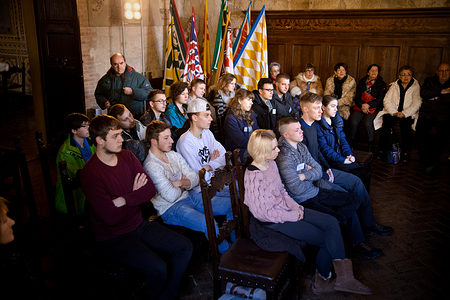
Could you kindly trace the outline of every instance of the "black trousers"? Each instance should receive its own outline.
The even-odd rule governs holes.
[[[409,152],[411,148],[413,131],[411,127],[413,121],[411,117],[405,118],[400,118],[392,116],[389,114],[384,114],[383,117],[383,124],[381,130],[380,144],[380,148],[385,152],[389,151],[393,142],[390,136],[391,129],[392,131],[393,129],[394,137],[397,141],[398,139],[395,132],[394,127],[398,122],[400,126],[400,146],[402,152]]]
[[[148,291],[149,299],[174,299],[176,298],[181,280],[191,258],[193,247],[189,239],[171,230],[160,223],[144,221],[137,229],[131,232],[100,243],[99,244],[105,255],[119,262],[143,271],[146,275],[146,283]],[[162,253],[166,259],[162,259]]]

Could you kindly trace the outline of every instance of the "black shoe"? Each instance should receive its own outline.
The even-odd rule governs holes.
[[[374,259],[380,257],[382,254],[382,250],[374,247],[372,247],[367,244],[363,242],[355,246],[353,246],[353,251],[352,251],[354,254],[362,256],[366,258],[367,259]]]
[[[405,152],[401,154],[401,158],[403,163],[407,163],[409,160],[409,154],[406,152]]]
[[[377,234],[383,236],[387,236],[392,234],[393,232],[393,228],[388,226],[386,226],[376,223],[376,225],[374,226],[365,228],[365,231],[367,235],[372,235],[376,233]]]

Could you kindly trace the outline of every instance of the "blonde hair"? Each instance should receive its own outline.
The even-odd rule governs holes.
[[[252,111],[244,111],[239,101],[239,100],[243,100],[247,98],[251,99],[253,101],[254,97],[253,93],[245,89],[241,88],[236,91],[235,96],[235,97],[231,99],[227,106],[231,109],[232,112],[238,119],[247,121],[248,125],[252,126],[254,121],[251,117],[252,113]]]
[[[6,220],[7,212],[8,214],[8,209],[7,204],[6,206],[7,200],[5,198],[0,196],[0,222],[4,222]]]
[[[248,144],[247,149],[249,154],[254,160],[258,162],[263,161],[271,154],[272,150],[272,141],[277,138],[272,130],[258,129],[251,134]]]

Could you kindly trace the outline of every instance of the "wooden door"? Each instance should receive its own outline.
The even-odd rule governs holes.
[[[40,57],[42,69],[42,82],[44,94],[44,104],[47,134],[47,139],[52,140],[59,138],[64,132],[63,127],[64,117],[68,114],[74,112],[85,113],[84,85],[83,80],[81,51],[80,32],[77,11],[76,0],[35,0],[36,20]]]

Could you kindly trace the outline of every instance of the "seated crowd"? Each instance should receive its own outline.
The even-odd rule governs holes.
[[[67,160],[71,176],[81,169],[81,182],[84,193],[78,191],[77,211],[82,214],[86,202],[93,232],[100,247],[108,257],[141,270],[145,273],[148,292],[156,299],[174,299],[192,253],[192,241],[159,223],[143,220],[140,205],[150,200],[163,222],[203,232],[208,239],[198,175],[200,169],[205,169],[207,182],[214,175],[214,171],[225,166],[225,152],[240,149],[241,163],[248,158],[253,160],[245,172],[245,202],[253,216],[270,229],[319,248],[316,260],[316,272],[311,285],[315,294],[338,291],[370,295],[372,290],[354,278],[351,261],[346,252],[374,259],[382,255],[382,250],[369,245],[365,237],[370,234],[391,235],[394,229],[376,222],[368,190],[369,182],[367,172],[356,160],[353,150],[361,121],[366,132],[369,152],[374,150],[374,132],[381,126],[380,150],[387,152],[392,143],[391,134],[396,123],[400,123],[402,159],[407,160],[416,123],[420,138],[430,139],[428,146],[421,142],[420,157],[425,168],[434,168],[437,164],[434,145],[448,143],[450,79],[450,65],[441,64],[436,75],[426,80],[421,89],[410,66],[400,67],[398,80],[387,86],[380,75],[381,69],[376,63],[369,66],[366,74],[358,83],[347,73],[348,67],[344,62],[334,65],[334,74],[327,79],[324,88],[311,63],[291,83],[289,74],[280,73],[280,65],[273,62],[269,78],[261,78],[255,91],[236,88],[236,76],[229,74],[222,76],[209,101],[205,97],[206,83],[198,78],[191,83],[175,82],[170,89],[171,102],[168,106],[164,91],[154,89],[149,92],[147,109],[137,121],[127,103],[108,102],[108,115],[100,115],[89,121],[83,114],[72,114],[66,117],[68,138],[58,153],[58,160]],[[229,190],[225,188],[212,199],[214,214],[232,218]],[[56,203],[59,211],[66,213],[63,196],[59,191]],[[224,254],[233,242],[233,238],[219,245],[219,251]],[[344,122],[349,124],[349,142],[344,132]],[[336,276],[335,280],[330,279],[333,266]],[[348,241],[349,249],[345,249],[344,240]]]

